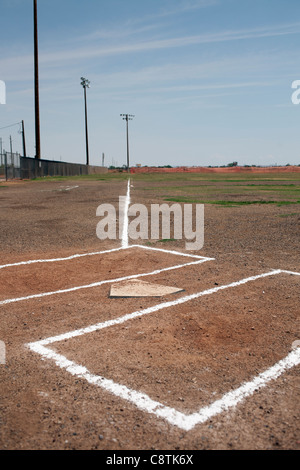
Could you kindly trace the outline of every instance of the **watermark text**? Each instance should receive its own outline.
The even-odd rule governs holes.
[[[4,342],[2,341],[0,341],[0,365],[5,365],[6,361],[6,347]]]
[[[4,81],[0,80],[0,104],[6,104],[6,86]]]
[[[204,204],[174,204],[170,205],[166,204],[151,204],[150,211],[147,206],[140,204],[133,204],[129,206],[127,215],[128,219],[128,238],[132,240],[158,240],[162,239],[167,240],[185,240],[185,248],[188,250],[200,250],[204,244]],[[97,225],[96,232],[98,238],[102,240],[109,239],[113,240],[122,239],[123,234],[122,232],[124,225],[124,196],[119,196],[119,215],[117,218],[117,211],[113,204],[102,204],[97,207],[96,215],[102,218]],[[117,220],[119,220],[119,227],[117,221]]]
[[[292,88],[296,90],[292,93],[291,99],[293,104],[298,105],[300,104],[300,80],[296,80],[292,82]]]

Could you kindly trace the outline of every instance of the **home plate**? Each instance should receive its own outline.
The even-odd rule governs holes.
[[[110,298],[121,297],[159,297],[171,294],[182,292],[185,290],[183,289],[155,284],[140,280],[136,279],[133,279],[122,283],[118,283],[111,286],[110,293]]]

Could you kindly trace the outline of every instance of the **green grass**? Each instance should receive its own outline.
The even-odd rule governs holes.
[[[43,177],[39,177],[27,181],[41,182],[64,181],[105,181],[118,180],[116,179],[123,180],[127,180],[128,176],[127,174],[123,173],[108,173],[106,174],[85,175],[73,176],[63,176]]]
[[[202,173],[171,173],[163,174],[159,173],[139,174],[134,174],[130,176],[133,179],[146,181],[161,182],[169,181],[182,183],[187,182],[197,182],[226,183],[241,183],[264,182],[300,182],[300,173],[291,172],[293,173],[275,173],[266,175],[265,173],[259,174],[243,174],[242,177],[240,173],[235,175],[223,173],[222,174]]]
[[[221,186],[202,184],[197,186],[192,185],[186,186],[185,185],[179,186],[166,186],[143,188],[144,191],[154,191],[160,193],[177,193],[178,197],[186,195],[197,197],[201,197],[204,195],[214,194],[223,196],[224,194],[228,195],[241,195],[243,194],[248,197],[252,194],[264,198],[266,193],[272,193],[280,197],[284,194],[284,197],[296,199],[300,197],[300,185],[287,185],[287,187],[279,186],[262,187],[259,185],[252,185],[249,187],[245,185],[240,185]]]
[[[240,173],[235,177],[231,174],[220,174],[220,175],[208,173],[170,173],[166,174],[156,173],[145,174],[131,174],[130,177],[132,181],[141,181],[147,183],[152,182],[155,184],[160,183],[171,182],[178,183],[173,186],[182,187],[182,184],[189,184],[193,183],[197,188],[199,183],[205,183],[209,184],[214,183],[234,183],[235,186],[238,183],[244,183],[256,185],[256,183],[281,182],[300,183],[300,173],[278,173],[267,176],[264,174],[251,174],[241,177]],[[112,179],[117,180],[126,180],[129,175],[125,172],[110,173],[94,175],[68,176],[59,176],[35,178],[34,181],[53,181],[88,180],[95,181],[99,180],[104,181],[108,181]]]
[[[300,203],[300,173],[294,173],[258,174],[241,175],[223,174],[217,175],[208,174],[178,173],[165,175],[159,174],[133,175],[136,181],[142,181],[145,194],[151,193],[161,199],[168,202],[213,204],[223,207],[230,207],[269,204],[275,206],[284,206]]]
[[[65,177],[55,177],[37,178],[32,181],[41,182],[57,181],[61,182],[98,181],[104,184],[113,181],[125,182],[129,177],[139,191],[145,191],[145,196],[149,194],[164,201],[188,203],[213,204],[222,207],[230,207],[266,204],[276,206],[285,206],[295,204],[300,204],[300,173],[248,174],[236,174],[188,173],[169,173],[165,174],[159,173],[133,174],[129,175],[125,172]]]
[[[187,197],[168,197],[163,200],[170,202],[197,204],[213,204],[228,207],[240,206],[251,205],[269,204],[273,204],[278,206],[296,204],[300,204],[300,200],[298,201],[274,200],[258,200],[242,201],[220,200],[207,200],[191,199]]]
[[[300,213],[288,213],[284,214],[280,214],[277,216],[283,218],[295,216],[300,216]]]

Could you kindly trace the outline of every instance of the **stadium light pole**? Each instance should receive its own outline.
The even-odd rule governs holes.
[[[90,86],[90,81],[83,77],[81,77],[81,85],[83,86],[84,92],[85,112],[85,124],[86,144],[86,165],[89,165],[89,153],[88,136],[88,132],[87,113],[87,103],[86,88],[89,88]]]
[[[136,116],[128,114],[120,114],[120,115],[126,122],[126,127],[127,145],[127,172],[130,172],[129,157],[129,139],[128,124],[129,120],[134,120],[132,119]]]
[[[39,77],[38,54],[38,39],[37,16],[37,0],[34,0],[33,4],[34,14],[34,71],[35,93],[35,137],[36,142],[35,144],[36,148],[36,152],[35,159],[41,159],[40,138],[40,127],[39,104]]]

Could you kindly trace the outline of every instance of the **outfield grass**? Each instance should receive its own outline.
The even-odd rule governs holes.
[[[142,183],[138,185],[139,190],[145,191],[145,197],[155,196],[163,201],[171,202],[213,204],[222,207],[227,207],[266,204],[281,206],[294,205],[300,205],[300,173],[255,173],[251,174],[213,173],[189,173],[157,173],[131,174],[130,178],[133,182]],[[49,181],[67,182],[72,181],[100,181],[104,183],[114,181],[126,181],[130,175],[125,172],[94,175],[87,175],[68,177],[57,177],[35,178],[34,182]],[[4,187],[5,181],[0,186]]]
[[[212,204],[224,207],[242,206],[254,204],[270,204],[279,206],[300,204],[300,173],[255,174],[243,175],[237,174],[235,178],[232,174],[222,174],[218,175],[206,174],[194,174],[184,173],[182,174],[166,174],[168,175],[156,174],[139,175],[138,180],[144,181],[144,189],[145,193],[155,193],[163,200],[167,202],[195,203]]]

